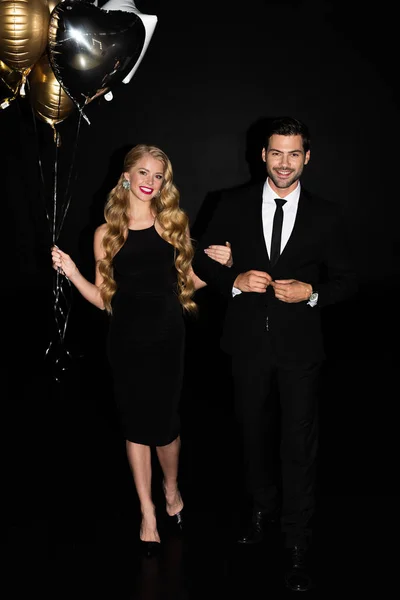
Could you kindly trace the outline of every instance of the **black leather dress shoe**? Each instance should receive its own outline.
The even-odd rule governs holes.
[[[264,540],[265,532],[268,525],[278,522],[279,516],[278,511],[271,512],[253,511],[252,519],[245,531],[237,540],[238,543],[246,545],[258,544]]]
[[[304,547],[296,545],[286,550],[289,564],[285,573],[285,585],[292,591],[310,591],[314,586],[312,579],[309,572],[308,559],[308,550]]]

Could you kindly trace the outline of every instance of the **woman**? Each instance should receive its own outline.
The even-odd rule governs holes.
[[[94,236],[94,252],[96,263],[95,284],[84,278],[71,258],[56,246],[52,248],[53,267],[67,277],[84,298],[110,315],[107,349],[113,376],[115,400],[117,404],[129,462],[141,508],[140,538],[146,555],[150,556],[159,548],[160,542],[151,490],[151,447],[155,447],[162,472],[167,515],[181,528],[183,503],[177,481],[180,446],[180,425],[178,409],[182,386],[185,331],[184,314],[195,313],[197,307],[193,299],[195,291],[207,285],[193,273],[191,264],[194,251],[189,232],[187,215],[179,206],[180,195],[173,181],[172,165],[164,152],[155,146],[137,145],[125,157],[123,173],[109,194],[104,213],[105,222],[96,229]],[[211,246],[207,256],[225,265],[231,266],[231,249],[227,246]]]

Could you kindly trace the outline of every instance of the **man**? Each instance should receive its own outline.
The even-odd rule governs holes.
[[[312,529],[311,521],[315,508],[315,494],[317,442],[317,402],[321,367],[325,357],[321,321],[321,308],[349,298],[357,289],[343,222],[337,205],[315,196],[304,189],[299,180],[310,158],[310,139],[307,126],[293,117],[279,117],[270,123],[262,152],[267,174],[266,180],[224,194],[196,251],[193,267],[198,276],[223,294],[228,300],[221,340],[221,349],[231,355],[235,410],[242,436],[247,491],[251,495],[253,507],[249,529],[237,541],[246,545],[262,541],[267,524],[279,515],[289,564],[284,578],[290,590],[305,591],[313,586],[307,564]],[[273,422],[271,383],[276,381],[280,408],[280,486],[273,480],[272,455],[266,454],[266,430],[279,426]],[[230,269],[210,259],[216,251],[214,244],[227,243],[231,244],[233,263]]]

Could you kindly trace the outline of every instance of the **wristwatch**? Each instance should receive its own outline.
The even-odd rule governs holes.
[[[312,307],[316,306],[318,301],[318,292],[314,291],[313,291],[309,297],[307,303],[309,305]]]

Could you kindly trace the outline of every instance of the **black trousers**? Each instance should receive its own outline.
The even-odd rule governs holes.
[[[315,508],[316,462],[318,443],[318,400],[322,362],[309,364],[301,363],[285,364],[275,358],[267,341],[264,350],[256,354],[236,355],[232,356],[232,371],[234,386],[235,411],[242,437],[246,487],[253,500],[255,510],[270,511],[281,505],[281,523],[286,545],[307,542],[311,535],[311,521]],[[279,442],[279,454],[274,453],[274,440]],[[278,410],[274,404],[274,400],[278,402]],[[280,460],[277,466],[276,455]]]

